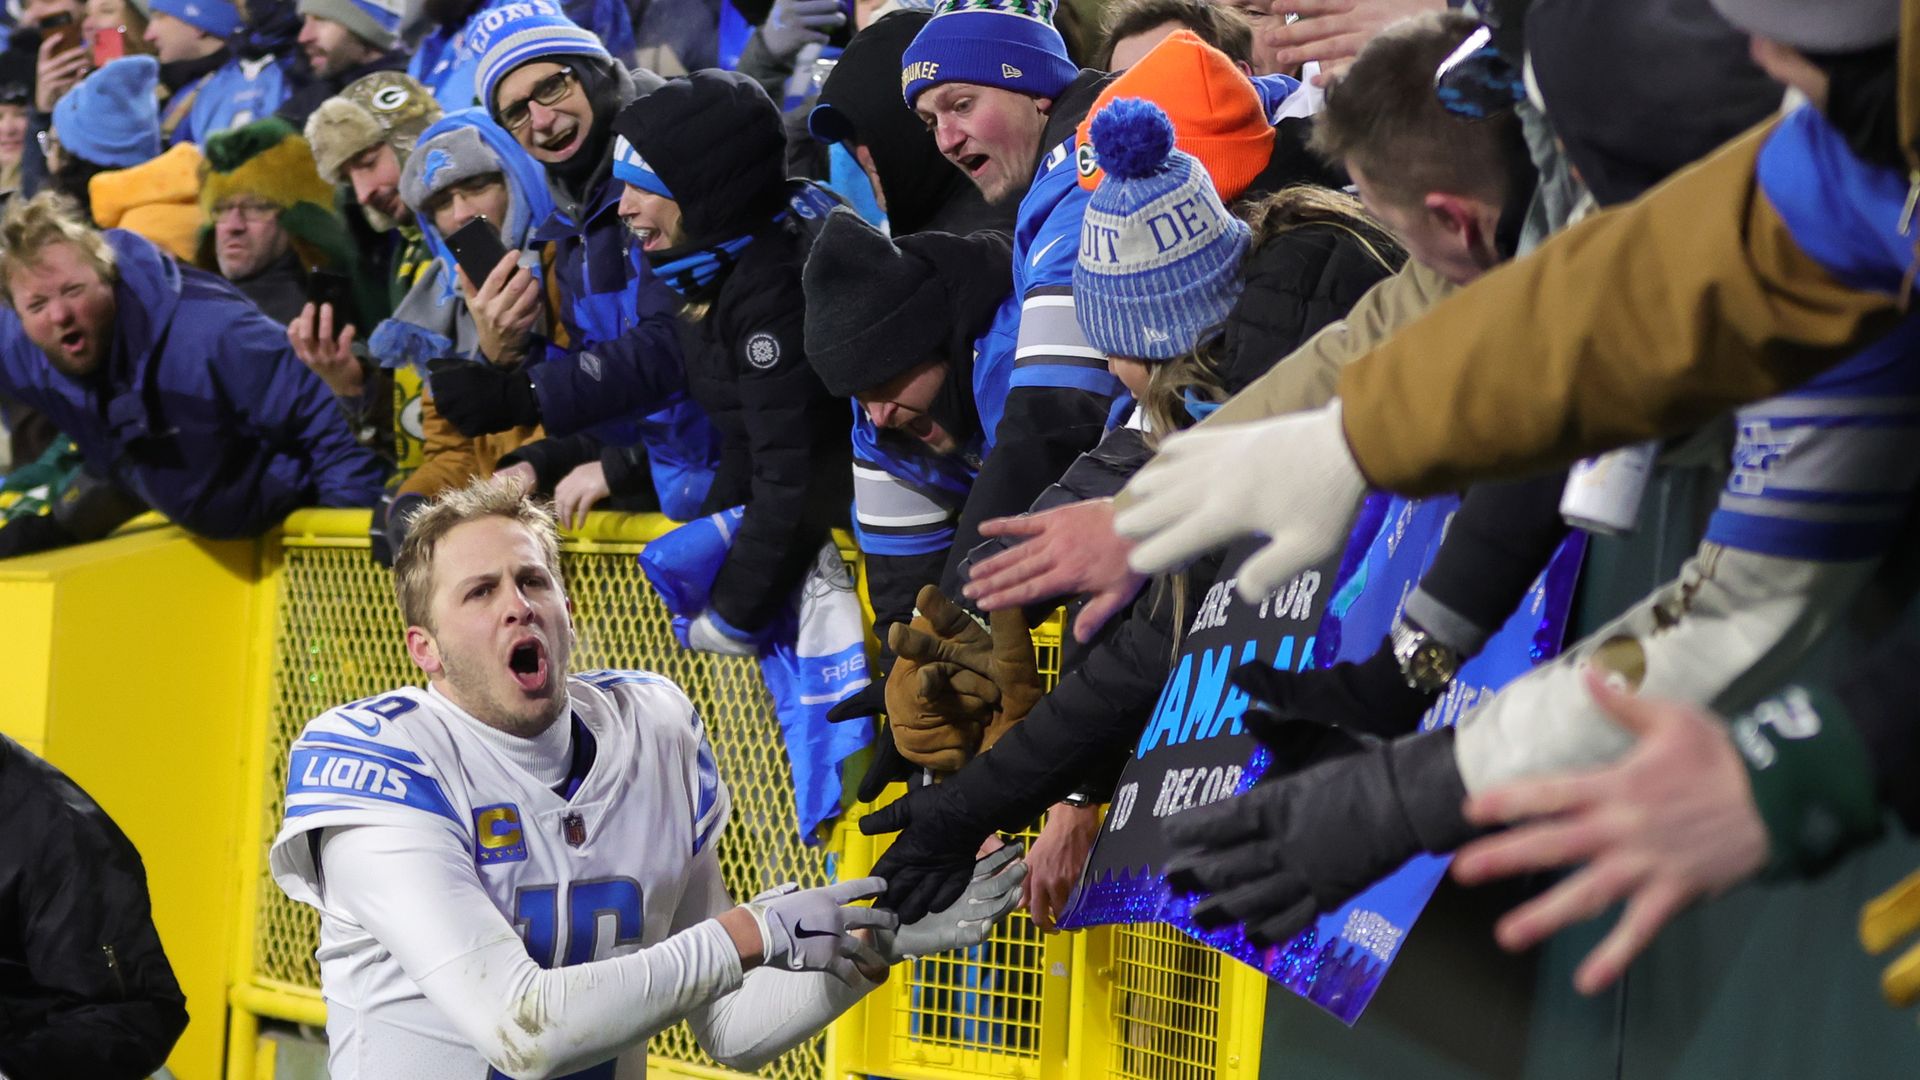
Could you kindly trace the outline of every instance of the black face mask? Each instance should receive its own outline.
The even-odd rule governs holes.
[[[1907,172],[1907,165],[1899,133],[1897,45],[1890,43],[1863,50],[1838,54],[1808,54],[1808,59],[1829,77],[1828,99],[1824,112],[1829,121],[1842,133],[1855,155],[1867,162]]]

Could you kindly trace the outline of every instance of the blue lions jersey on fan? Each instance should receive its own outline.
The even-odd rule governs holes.
[[[570,798],[564,798],[497,752],[475,729],[477,722],[437,691],[408,688],[332,710],[309,723],[291,748],[284,825],[270,852],[272,876],[291,898],[319,909],[322,991],[328,1005],[329,1071],[334,1080],[387,1077],[486,1078],[496,1074],[378,941],[327,899],[314,854],[322,828],[396,824],[442,844],[450,831],[472,855],[473,872],[542,968],[569,966],[631,953],[666,939],[697,855],[722,833],[730,805],[698,716],[683,692],[661,676],[634,671],[599,671],[568,679],[576,742],[584,729],[595,748],[592,763]],[[627,1080],[644,1075],[646,1050],[643,1042],[604,1064],[572,1075],[597,1080]]]

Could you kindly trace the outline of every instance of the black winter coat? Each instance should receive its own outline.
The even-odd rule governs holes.
[[[97,803],[56,769],[10,739],[0,736],[0,815],[9,841],[0,851],[0,1072],[13,1080],[136,1080],[160,1068],[188,1021],[184,1000],[152,921],[143,865],[136,849]]]

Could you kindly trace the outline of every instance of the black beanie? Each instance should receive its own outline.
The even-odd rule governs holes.
[[[802,275],[806,302],[804,342],[808,359],[830,395],[853,397],[901,376],[922,363],[961,356],[990,323],[1000,303],[1011,292],[1011,263],[1005,236],[988,232],[963,238],[941,233],[921,233],[897,244],[846,207],[834,209],[814,241]]]

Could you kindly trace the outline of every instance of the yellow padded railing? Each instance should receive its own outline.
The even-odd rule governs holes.
[[[1043,938],[1021,913],[1001,926],[988,944],[968,954],[916,960],[823,1035],[791,1052],[759,1073],[782,1080],[805,1080],[856,1073],[934,1080],[965,1076],[1056,1078],[1112,1075],[1152,1080],[1256,1075],[1265,980],[1165,927],[1120,928]],[[388,574],[367,556],[366,512],[310,511],[296,514],[265,553],[257,649],[273,658],[260,695],[253,864],[233,992],[236,1045],[266,1018],[318,1025],[325,1015],[317,993],[317,916],[282,895],[266,873],[265,851],[280,819],[288,743],[307,720],[334,705],[420,680],[405,656]],[[862,873],[884,848],[851,828],[857,807],[822,846],[804,846],[797,835],[790,772],[769,697],[751,661],[684,651],[672,638],[667,613],[638,570],[634,554],[672,525],[657,516],[593,514],[585,529],[564,539],[562,560],[579,636],[578,667],[645,667],[676,680],[701,710],[734,804],[719,853],[732,894],[745,897],[786,879],[810,885]],[[683,1024],[655,1038],[651,1050],[658,1075],[729,1076],[702,1053]],[[1058,667],[1058,630],[1050,625],[1037,634],[1042,667],[1051,680]],[[250,1048],[234,1045],[228,1076],[250,1076]]]

